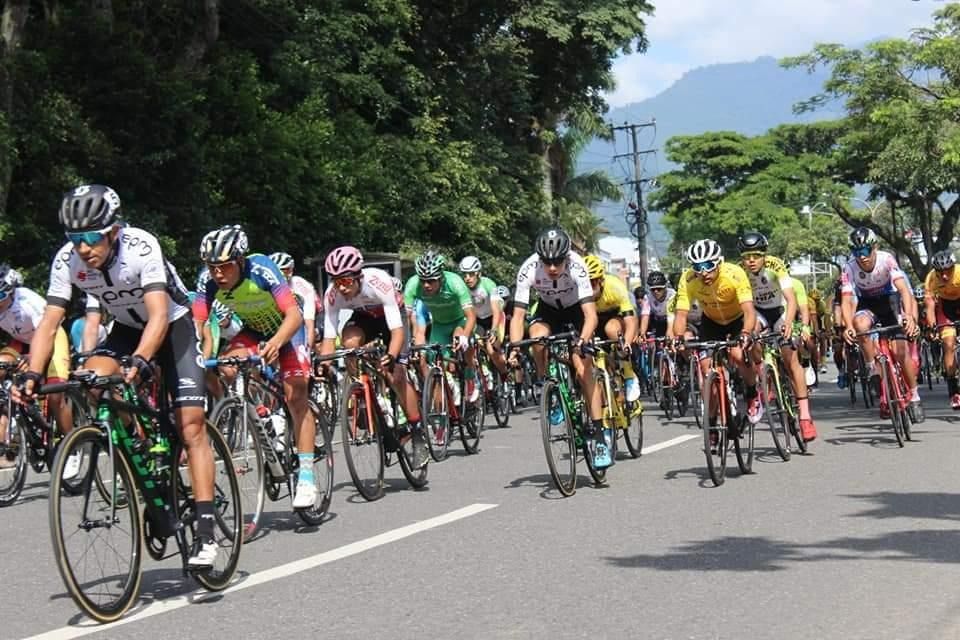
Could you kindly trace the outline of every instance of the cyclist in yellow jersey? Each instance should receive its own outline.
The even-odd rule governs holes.
[[[935,253],[932,257],[930,264],[932,268],[926,276],[924,301],[926,322],[929,327],[947,323],[960,321],[960,271],[956,267],[955,257],[951,251],[946,250]],[[960,389],[958,383],[955,351],[956,347],[956,329],[953,325],[940,328],[940,336],[943,342],[943,362],[951,405],[954,410],[960,410]]]
[[[752,287],[754,303],[757,308],[759,332],[778,332],[788,339],[794,336],[796,320],[802,319],[804,327],[808,318],[806,293],[801,284],[792,279],[784,262],[777,257],[768,255],[768,240],[761,232],[749,231],[742,234],[738,240],[737,245],[742,264]],[[799,425],[804,439],[810,441],[816,438],[816,431],[809,409],[808,382],[816,382],[805,378],[798,352],[788,344],[780,348],[780,353],[789,373],[799,406]],[[754,358],[759,362],[763,351],[758,344],[754,351]],[[808,331],[802,336],[805,341],[810,336]]]
[[[597,256],[587,255],[584,259],[593,290],[598,319],[595,336],[615,340],[622,336],[624,340],[624,351],[621,366],[625,381],[626,399],[630,402],[636,402],[640,396],[639,384],[632,365],[631,354],[631,346],[636,338],[639,324],[633,300],[624,283],[618,278],[605,272],[603,264]]]
[[[755,423],[762,417],[762,403],[757,392],[755,370],[744,360],[743,347],[749,345],[751,337],[756,327],[756,313],[753,300],[753,294],[748,277],[741,267],[724,262],[720,246],[713,240],[706,239],[695,242],[687,249],[686,256],[692,267],[684,271],[680,279],[677,294],[676,313],[673,325],[673,336],[684,336],[687,328],[687,317],[693,300],[699,301],[703,314],[700,331],[700,339],[708,341],[739,337],[740,345],[729,350],[730,360],[736,365],[745,385],[744,395],[748,405],[748,418]],[[701,368],[705,375],[712,365],[711,358],[702,358]]]

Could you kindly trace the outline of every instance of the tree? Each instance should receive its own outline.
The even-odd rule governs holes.
[[[835,200],[834,211],[848,223],[860,223],[873,229],[909,263],[921,278],[929,270],[917,248],[904,237],[907,229],[919,231],[927,256],[949,246],[960,212],[960,201],[954,195],[960,191],[960,117],[956,108],[960,101],[960,4],[949,4],[935,11],[932,27],[916,30],[908,39],[886,39],[857,50],[829,44],[816,45],[810,53],[782,61],[786,66],[831,67],[831,75],[822,93],[797,106],[798,111],[813,110],[831,101],[842,100],[846,108],[845,129],[829,158],[838,179],[848,186],[869,185],[871,198],[884,200],[889,215],[886,221],[854,217],[842,197]]]

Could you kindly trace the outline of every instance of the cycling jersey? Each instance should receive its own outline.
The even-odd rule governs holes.
[[[783,291],[794,287],[786,265],[779,258],[772,256],[765,256],[764,266],[755,274],[745,269],[753,292],[753,299],[755,307],[759,309],[774,309],[785,306]]]
[[[0,312],[0,329],[16,341],[29,344],[42,317],[45,306],[45,301],[40,295],[25,287],[17,287],[12,294],[13,302],[6,310]]]
[[[425,295],[419,276],[414,275],[407,281],[404,292],[404,305],[412,308],[416,298],[421,299],[429,311],[435,325],[444,325],[456,323],[465,317],[464,310],[473,306],[473,301],[469,290],[461,277],[455,273],[444,270],[440,288],[433,296]]]
[[[654,318],[661,319],[668,318],[670,304],[675,302],[676,291],[671,288],[667,288],[663,300],[658,301],[652,291],[648,291],[644,299],[644,307],[641,311],[641,315],[649,315]]]
[[[392,330],[403,326],[402,311],[403,306],[400,294],[396,291],[390,275],[381,269],[373,268],[364,268],[361,272],[360,290],[356,295],[349,299],[342,295],[332,283],[325,292],[324,336],[331,338],[339,334],[337,328],[341,310],[349,309],[354,311],[354,317],[358,314],[385,319],[387,328]]]
[[[698,301],[692,300],[690,303],[690,308],[687,315],[687,325],[699,325],[702,319],[702,309],[701,309]],[[677,296],[675,295],[670,298],[667,308],[667,320],[672,325],[675,316]]]
[[[593,301],[593,293],[586,267],[581,256],[570,251],[564,269],[556,279],[551,278],[547,273],[537,254],[532,255],[523,263],[518,273],[514,298],[515,307],[526,308],[530,303],[531,290],[536,291],[542,304],[558,309],[569,308]]]
[[[622,280],[610,274],[605,274],[603,287],[595,301],[597,313],[606,315],[615,314],[622,316],[636,315],[636,310],[632,295],[628,290]]]
[[[478,319],[482,319],[491,318],[493,314],[493,304],[498,304],[502,309],[503,301],[496,293],[496,284],[490,278],[483,276],[474,289],[470,290],[475,311]]]
[[[109,260],[100,270],[88,267],[76,252],[72,243],[64,244],[53,261],[46,303],[66,309],[72,297],[72,285],[88,295],[87,308],[99,310],[101,305],[112,314],[118,323],[141,330],[146,324],[148,316],[143,299],[146,292],[165,291],[169,299],[167,319],[171,322],[189,313],[187,291],[173,266],[164,259],[159,243],[151,233],[135,227],[123,227],[119,232]]]
[[[292,291],[300,304],[304,321],[315,320],[318,313],[318,298],[313,285],[303,278],[299,276],[293,275],[289,282]]]
[[[926,277],[924,287],[927,294],[936,299],[953,301],[960,300],[960,268],[954,267],[952,275],[946,282],[941,280],[937,271],[931,270]]]
[[[699,301],[704,316],[719,325],[727,325],[743,316],[740,304],[754,301],[749,279],[741,267],[727,262],[722,262],[719,267],[719,271],[713,283],[709,286],[690,268],[686,269],[681,276],[677,297],[676,309],[689,311],[693,300]]]
[[[845,295],[855,295],[859,298],[873,298],[891,295],[897,291],[894,282],[898,279],[905,279],[905,275],[893,255],[885,251],[877,250],[873,271],[867,272],[861,269],[855,258],[850,258],[843,268],[842,275],[841,293]]]
[[[281,272],[271,260],[262,254],[252,254],[245,259],[242,273],[239,283],[230,290],[221,289],[212,278],[206,281],[204,288],[200,290],[193,304],[193,316],[200,322],[205,322],[209,317],[212,303],[217,300],[238,315],[246,328],[264,336],[271,336],[276,333],[283,321],[285,312],[292,306],[297,304],[292,292]]]
[[[800,319],[800,309],[806,306],[809,310],[808,300],[809,301],[805,286],[801,281],[795,278],[791,278],[792,285],[795,295],[798,308],[797,319]]]

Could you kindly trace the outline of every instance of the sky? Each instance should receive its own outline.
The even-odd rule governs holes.
[[[621,56],[614,65],[618,88],[606,97],[611,106],[620,106],[654,96],[667,88],[686,71],[709,64],[752,60],[765,54],[780,57],[807,52],[816,42],[835,42],[854,46],[880,37],[907,37],[912,28],[932,24],[931,14],[945,2],[940,0],[650,0],[656,8],[654,16],[647,18],[649,47],[646,53]]]

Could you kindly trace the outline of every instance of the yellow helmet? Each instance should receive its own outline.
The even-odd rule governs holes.
[[[602,279],[606,272],[605,268],[600,258],[594,255],[588,255],[583,258],[586,266],[589,278],[592,280]]]
[[[821,296],[821,295],[819,291],[815,289],[814,289],[808,293],[808,297],[814,300],[819,300]]]

